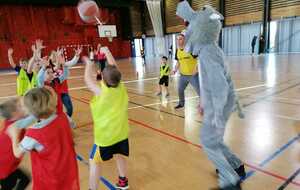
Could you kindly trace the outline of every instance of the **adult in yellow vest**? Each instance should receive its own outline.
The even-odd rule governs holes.
[[[36,78],[36,74],[34,74],[34,72],[29,73],[28,71],[27,73],[28,63],[26,60],[22,60],[22,58],[19,62],[19,65],[16,65],[14,61],[12,56],[13,52],[13,49],[11,48],[9,49],[8,50],[8,56],[9,62],[11,66],[17,73],[17,94],[18,96],[22,96],[30,89],[36,86],[37,83]]]
[[[178,49],[176,51],[175,58],[177,62],[175,69],[173,72],[175,74],[179,69],[180,75],[178,91],[179,98],[179,102],[175,109],[178,109],[184,107],[185,103],[185,97],[184,92],[188,84],[190,83],[193,87],[198,95],[200,96],[200,87],[198,73],[198,65],[197,67],[198,62],[196,56],[193,55],[184,51],[185,39],[183,34],[179,34],[177,38]]]

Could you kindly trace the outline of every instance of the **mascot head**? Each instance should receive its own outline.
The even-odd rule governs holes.
[[[189,22],[188,26],[184,32],[186,45],[185,46],[185,50],[192,53],[196,55],[199,54],[200,49],[205,45],[214,43],[215,44],[218,40],[220,31],[222,27],[220,20],[223,20],[223,16],[213,8],[208,5],[204,6],[201,10],[195,11],[192,9],[187,1],[183,1],[178,4],[176,14],[183,19]]]

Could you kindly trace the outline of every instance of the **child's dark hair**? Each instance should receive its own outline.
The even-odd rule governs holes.
[[[0,104],[0,113],[1,117],[3,117],[5,119],[10,119],[12,118],[12,114],[17,111],[17,105],[18,99],[16,98],[12,98],[8,100],[7,100],[4,102]]]
[[[121,74],[117,67],[113,65],[107,65],[103,71],[102,73],[103,79],[105,83],[108,87],[111,87],[116,88],[119,84],[121,80]]]
[[[162,56],[162,59],[165,59],[167,62],[168,58],[166,56]]]

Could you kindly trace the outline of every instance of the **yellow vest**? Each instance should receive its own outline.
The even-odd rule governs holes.
[[[169,76],[170,72],[170,68],[169,64],[163,64],[165,65],[161,65],[160,68],[160,78],[162,78],[164,76]]]
[[[101,84],[101,95],[93,97],[90,103],[91,110],[94,126],[94,143],[99,146],[103,147],[110,146],[128,138],[129,129],[128,122],[128,98],[127,91],[124,84],[120,83],[118,87],[114,88],[110,87],[110,88],[106,86],[102,81]]]
[[[30,81],[25,70],[21,68],[19,73],[17,77],[17,95],[20,96],[24,96],[27,91],[37,86],[37,76],[35,72],[33,72],[32,80]]]
[[[177,49],[177,56],[179,63],[179,69],[181,74],[184,75],[193,75],[193,73],[197,64],[197,59],[193,57],[190,53],[188,53],[183,50]]]

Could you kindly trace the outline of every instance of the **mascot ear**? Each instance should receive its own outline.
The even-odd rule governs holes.
[[[178,3],[177,7],[176,14],[177,15],[186,21],[190,22],[195,18],[196,14],[196,12],[194,11],[186,0],[183,1],[179,3]]]
[[[221,15],[216,13],[214,13],[210,15],[210,19],[213,20],[222,20],[225,18]]]

